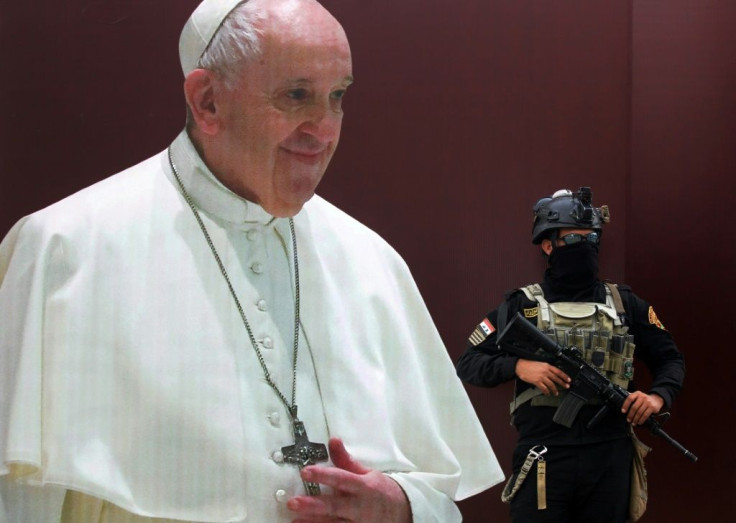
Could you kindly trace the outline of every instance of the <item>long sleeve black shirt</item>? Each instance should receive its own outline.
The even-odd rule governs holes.
[[[644,363],[652,377],[652,383],[647,392],[657,394],[662,397],[667,409],[681,389],[685,370],[683,357],[669,332],[652,320],[650,305],[644,300],[635,295],[627,285],[618,285],[626,313],[629,332],[634,336],[636,348],[634,357]],[[519,443],[578,444],[608,440],[627,436],[626,418],[619,413],[610,413],[595,427],[588,429],[584,425],[599,409],[600,405],[586,405],[579,414],[574,425],[570,429],[551,421],[556,407],[532,407],[528,402],[516,410],[513,420],[520,437]],[[474,346],[469,342],[465,352],[456,363],[457,374],[464,382],[481,387],[493,387],[516,378],[515,391],[516,396],[531,386],[516,377],[515,368],[518,358],[502,351],[496,346],[497,329],[481,343]],[[543,284],[545,298],[551,303],[565,301],[583,301],[605,303],[606,293],[604,283],[598,282],[584,295],[566,296]],[[536,307],[537,303],[529,300],[523,292],[517,290],[507,294],[506,323],[518,312]],[[486,316],[493,326],[498,326],[498,307]],[[633,381],[628,389],[635,390],[635,385]]]

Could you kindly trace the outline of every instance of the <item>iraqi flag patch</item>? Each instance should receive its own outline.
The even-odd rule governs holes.
[[[476,346],[483,342],[489,335],[493,333],[496,329],[490,321],[486,317],[475,329],[469,338],[470,345]]]

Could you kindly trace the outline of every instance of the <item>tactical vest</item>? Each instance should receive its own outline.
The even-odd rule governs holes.
[[[564,302],[550,303],[546,301],[541,287],[538,283],[520,288],[530,301],[538,302],[537,313],[537,327],[560,345],[577,348],[584,354],[584,359],[602,373],[612,382],[626,389],[634,374],[633,359],[635,347],[633,336],[628,333],[628,327],[625,323],[625,313],[619,292],[615,285],[606,283],[606,303],[582,302]],[[561,391],[560,396],[544,396],[538,388],[532,388],[524,391],[511,402],[511,412],[527,401],[531,401],[532,406],[557,406],[565,392]]]

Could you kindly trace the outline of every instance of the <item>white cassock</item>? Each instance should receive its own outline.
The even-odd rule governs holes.
[[[66,489],[87,494],[137,515],[200,522],[291,521],[285,500],[304,491],[296,467],[282,462],[278,450],[295,442],[286,408],[265,381],[259,361],[231,295],[204,236],[174,180],[165,152],[21,220],[4,239],[0,251],[0,472],[6,521],[14,523],[58,521]],[[296,404],[311,441],[326,443],[331,435],[342,438],[353,457],[369,467],[386,472],[402,486],[410,501],[415,521],[455,522],[461,518],[453,502],[484,490],[504,479],[500,468],[404,261],[380,237],[316,195],[294,219],[300,276],[301,324],[297,371]],[[273,218],[260,207],[236,196],[213,178],[183,131],[170,147],[175,166],[198,208],[240,301],[271,376],[286,397],[291,399],[294,310],[294,269],[289,220]]]

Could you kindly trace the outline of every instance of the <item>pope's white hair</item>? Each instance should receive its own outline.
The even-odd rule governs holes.
[[[261,50],[261,31],[258,26],[264,18],[263,14],[248,6],[248,0],[244,0],[233,9],[224,20],[200,58],[198,62],[198,67],[212,71],[222,80],[229,89],[234,88],[239,78],[243,64],[260,56]]]

